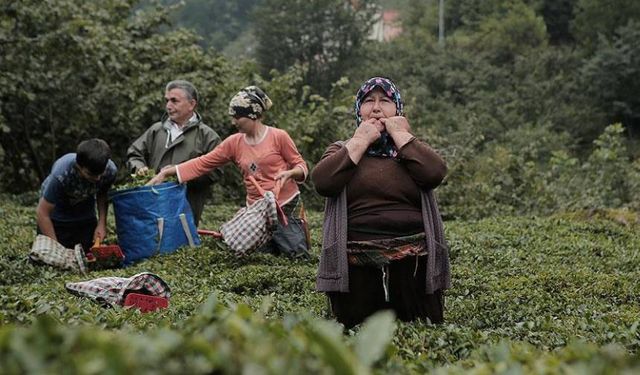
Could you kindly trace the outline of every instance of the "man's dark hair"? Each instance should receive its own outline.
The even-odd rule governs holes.
[[[85,168],[93,175],[97,176],[103,173],[111,156],[111,150],[108,144],[102,139],[95,138],[83,141],[78,146],[76,152],[76,162],[78,166]]]

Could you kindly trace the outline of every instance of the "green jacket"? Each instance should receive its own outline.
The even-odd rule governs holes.
[[[168,118],[154,124],[143,133],[127,150],[127,166],[132,174],[138,169],[145,166],[158,172],[165,166],[177,164],[205,154],[214,149],[221,141],[220,136],[211,128],[203,122],[200,115],[196,113],[197,119],[187,124],[179,138],[168,144],[169,131],[171,123]],[[190,203],[197,224],[199,220],[212,183],[217,181],[221,172],[216,170],[209,173],[188,183],[187,188],[187,197]]]

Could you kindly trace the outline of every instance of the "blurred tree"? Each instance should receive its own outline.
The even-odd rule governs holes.
[[[251,13],[254,7],[263,0],[237,0],[233,1],[221,0],[189,0],[181,2],[185,5],[175,13],[171,17],[176,26],[188,28],[193,30],[202,37],[199,43],[204,47],[212,47],[219,51],[221,51],[240,36],[248,29],[252,27],[251,17]],[[164,4],[175,4],[180,2],[176,0],[164,0]]]
[[[573,38],[569,30],[573,15],[573,6],[578,0],[479,0],[457,1],[444,1],[446,30],[448,37],[457,31],[461,31],[467,34],[484,33],[488,23],[514,22],[504,18],[510,15],[524,18],[521,22],[530,22],[526,20],[533,15],[542,18],[549,34],[550,41],[555,44],[562,42],[571,42]],[[438,35],[438,1],[432,0],[407,0],[407,4],[403,6],[403,25],[407,33],[412,34],[428,33],[434,35]],[[521,14],[512,14],[517,11]],[[527,14],[523,13],[528,8]]]
[[[547,42],[546,27],[542,18],[536,14],[534,9],[521,1],[515,0],[507,3],[491,15],[483,18],[477,26],[477,31],[469,35],[469,46],[473,50],[488,52],[494,62],[500,64],[512,62],[517,55],[522,55],[534,48],[544,47]]]
[[[570,26],[574,15],[574,9],[578,0],[544,0],[540,6],[540,12],[544,19],[549,37],[550,42],[553,44],[557,44],[570,43],[574,42],[574,38],[570,30]]]
[[[404,38],[408,37],[413,39],[420,38],[433,40],[438,34],[438,14],[435,2],[430,0],[426,1],[420,0],[407,0],[407,5],[401,9],[401,20]],[[447,33],[452,30],[447,29]]]
[[[601,35],[608,38],[612,37],[617,29],[622,26],[627,24],[630,20],[640,20],[640,1],[634,0],[618,0],[614,2],[601,0],[578,0],[574,10],[575,18],[571,26],[571,29],[577,41],[585,47],[589,52],[593,52],[597,47],[599,36]]]
[[[132,13],[136,0],[107,0],[99,2],[87,2],[79,0],[50,0],[45,7],[38,0],[25,0],[4,5],[0,9],[0,45],[3,51],[0,55],[0,129],[2,133],[0,144],[4,152],[4,162],[9,168],[3,168],[2,185],[13,192],[34,188],[48,173],[51,163],[62,154],[73,151],[79,140],[92,137],[105,138],[112,147],[115,160],[121,162],[130,141],[163,114],[163,87],[170,79],[188,78],[207,93],[200,109],[206,111],[208,103],[214,102],[224,89],[222,77],[230,81],[232,75],[224,60],[206,54],[195,43],[197,36],[182,30],[164,33],[157,32],[160,27],[167,24],[169,9],[159,6]]]
[[[369,34],[374,14],[375,7],[370,3],[341,0],[266,0],[255,11],[255,31],[258,43],[256,51],[256,56],[263,73],[267,74],[273,69],[283,72],[289,67],[297,63],[307,65],[304,82],[324,94],[329,93],[331,86],[344,72],[347,67],[358,64],[359,59],[364,57],[361,47]],[[356,6],[351,4],[361,4]]]
[[[593,55],[587,62],[581,71],[584,89],[594,101],[595,105],[607,114],[607,121],[598,124],[597,131],[601,132],[608,122],[620,122],[624,125],[631,136],[636,138],[640,137],[640,21],[630,20],[627,25],[619,27],[611,38],[601,37],[598,46]]]
[[[445,11],[447,22],[446,29],[452,31],[453,31],[459,28],[469,28],[473,29],[477,27],[482,20],[487,16],[495,13],[500,6],[505,1],[497,0],[466,0],[464,1],[448,1],[446,4],[446,11]]]

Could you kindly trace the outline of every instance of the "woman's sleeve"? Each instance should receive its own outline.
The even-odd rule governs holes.
[[[412,179],[421,187],[425,189],[432,189],[440,185],[446,175],[447,167],[444,159],[427,144],[415,138],[414,138],[401,148],[398,155],[401,161],[406,167]]]
[[[341,193],[343,189],[351,179],[357,170],[357,166],[350,158],[346,147],[336,144],[332,144],[326,150],[321,159],[314,168],[311,173],[311,178],[317,192],[321,195],[327,197],[332,197]]]
[[[210,152],[202,156],[191,159],[176,166],[176,173],[178,177],[178,181],[181,183],[187,182],[196,178],[204,175],[216,168],[220,167],[231,161],[235,153],[235,148],[231,136],[221,143]]]
[[[295,181],[300,183],[307,179],[308,173],[308,168],[306,163],[299,152],[294,142],[287,132],[282,131],[281,135],[282,134],[280,142],[281,152],[283,158],[286,162],[290,168],[298,167],[301,168],[304,174],[304,179],[301,181]]]

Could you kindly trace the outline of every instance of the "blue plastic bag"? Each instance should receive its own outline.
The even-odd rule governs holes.
[[[173,182],[167,182],[153,186],[144,186],[123,190],[113,190],[108,193],[113,204],[118,242],[125,255],[124,266],[130,265],[137,261],[158,254],[172,253],[182,246],[195,246],[201,243],[195,226],[191,209],[186,197],[186,185]]]

